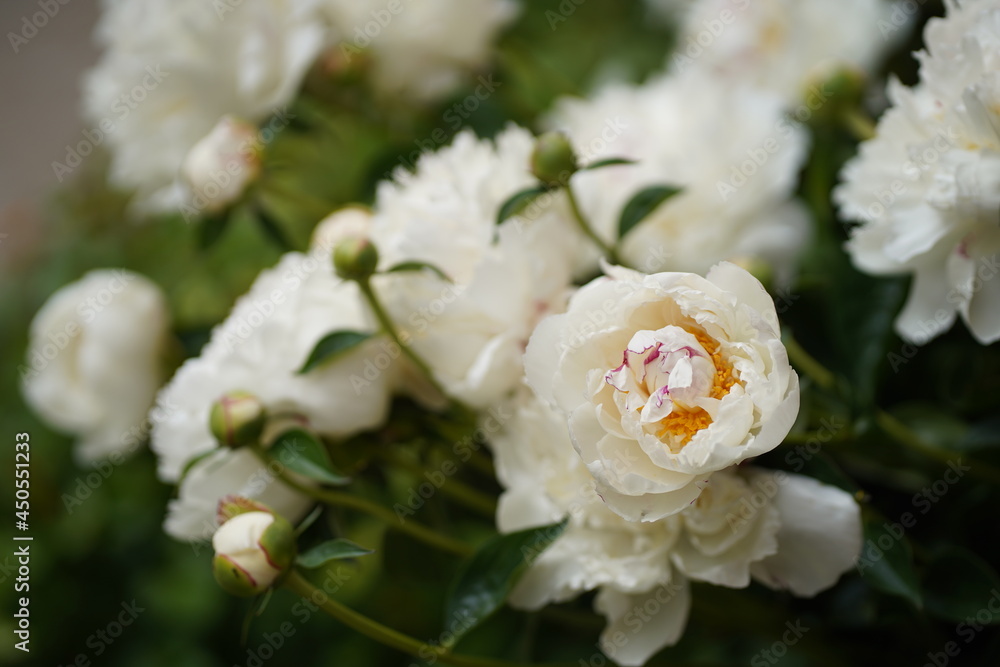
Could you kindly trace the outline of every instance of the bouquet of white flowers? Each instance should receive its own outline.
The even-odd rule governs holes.
[[[97,31],[103,55],[83,80],[84,121],[101,132],[99,159],[74,175],[70,219],[110,218],[80,246],[117,238],[121,268],[96,269],[55,291],[35,314],[19,373],[24,400],[47,424],[76,438],[75,465],[152,485],[151,460],[171,497],[136,505],[193,554],[156,541],[155,559],[183,559],[233,595],[251,597],[243,641],[219,620],[217,664],[260,665],[279,650],[359,665],[771,665],[788,654],[789,664],[946,664],[968,645],[967,664],[994,664],[1000,635],[977,638],[1000,618],[997,542],[978,535],[1000,499],[1000,355],[1000,186],[1000,0],[946,0],[938,18],[915,0],[656,0],[616,4],[495,0],[107,0]],[[220,589],[208,586],[191,598],[224,611]],[[76,489],[61,493],[68,517],[86,500]],[[332,617],[312,636],[298,630],[321,611]]]

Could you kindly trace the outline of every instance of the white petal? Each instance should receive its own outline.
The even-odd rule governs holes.
[[[627,594],[606,586],[601,589],[594,601],[594,609],[607,618],[607,625],[602,633],[600,642],[602,651],[613,660],[624,667],[639,667],[664,647],[675,644],[681,637],[687,622],[690,606],[690,590],[686,580],[676,576],[674,582],[645,593]]]
[[[838,488],[823,484],[814,479],[794,474],[764,472],[753,472],[754,477],[771,475],[778,484],[778,491],[773,501],[780,514],[781,527],[778,533],[778,553],[755,564],[751,569],[754,578],[773,588],[790,590],[798,596],[810,597],[834,584],[841,575],[852,568],[861,550],[862,535],[860,509],[851,495]]]

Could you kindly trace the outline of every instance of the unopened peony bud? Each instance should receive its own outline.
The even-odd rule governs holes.
[[[234,391],[223,396],[213,404],[210,415],[210,430],[220,444],[227,447],[236,448],[256,443],[259,439],[266,423],[267,413],[261,401],[253,394],[242,391]]]
[[[557,132],[550,132],[538,137],[531,158],[531,166],[532,174],[544,184],[554,186],[566,185],[569,179],[579,168],[576,155],[570,142],[564,133]]]
[[[335,211],[318,223],[312,235],[311,248],[320,248],[331,252],[341,241],[354,237],[367,237],[370,229],[372,216],[371,210],[365,207],[357,205],[352,205]]]
[[[210,213],[220,211],[239,199],[248,185],[258,177],[261,168],[260,151],[257,145],[257,127],[233,116],[224,116],[209,133],[198,142],[188,153],[182,166],[182,175],[193,191],[195,208]]]
[[[213,560],[213,573],[218,584],[230,594],[247,597],[262,593],[292,566],[296,553],[295,532],[290,523],[281,517],[267,511],[252,511],[234,516],[217,529],[212,540],[215,556]]]
[[[333,262],[337,275],[347,280],[365,280],[375,273],[379,258],[378,250],[368,238],[353,236],[344,239],[337,243],[333,251]]]

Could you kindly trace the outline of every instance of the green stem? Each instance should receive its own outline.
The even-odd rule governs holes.
[[[453,477],[448,477],[440,487],[441,493],[490,518],[495,516],[497,500],[468,486]],[[387,462],[402,468],[420,477],[424,477],[427,471],[422,465],[391,452],[382,452],[381,457]]]
[[[577,199],[570,184],[567,183],[563,189],[565,192],[572,214],[580,229],[605,255],[608,261],[614,264],[621,264],[615,248],[604,242],[591,228],[582,212]]]
[[[883,431],[899,443],[923,455],[943,463],[949,463],[955,460],[956,452],[950,452],[926,442],[915,432],[882,408],[875,408],[875,421]],[[790,360],[819,386],[825,389],[833,389],[836,384],[836,376],[805,351],[792,335],[786,335],[784,341]],[[992,483],[1000,483],[1000,468],[980,461],[971,461],[970,475]]]
[[[447,648],[426,643],[384,625],[338,602],[312,584],[297,571],[292,570],[282,584],[298,595],[314,603],[330,616],[363,635],[394,649],[420,658],[435,657],[441,662],[456,667],[543,667],[539,665],[533,665],[451,653]]]
[[[299,483],[282,469],[277,473],[282,482],[301,493],[318,501],[331,505],[355,510],[366,514],[381,521],[390,528],[394,529],[428,545],[461,557],[466,557],[474,553],[474,549],[465,543],[440,534],[410,519],[404,519],[391,510],[364,498],[347,493],[308,486]],[[272,461],[265,452],[255,449],[256,454],[266,463]]]
[[[859,109],[850,109],[843,111],[841,120],[849,131],[860,141],[870,140],[876,136],[876,126],[873,120],[865,113]]]
[[[370,279],[365,279],[357,281],[362,293],[385,333],[393,340],[412,363],[424,374],[431,385],[443,396],[449,396],[437,381],[429,365],[407,344],[401,338],[391,318],[382,305],[373,288]]]
[[[951,452],[936,447],[926,442],[915,432],[895,417],[884,410],[878,409],[875,414],[876,422],[880,428],[898,442],[942,463],[951,463],[956,461],[956,454],[960,455],[960,452]],[[970,475],[995,484],[1000,484],[1000,468],[991,465],[980,461],[970,461]]]
[[[819,386],[824,389],[831,390],[836,386],[836,376],[802,348],[792,334],[786,334],[783,339],[790,361]]]

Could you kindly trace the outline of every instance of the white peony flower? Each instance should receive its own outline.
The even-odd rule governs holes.
[[[569,600],[589,590],[598,590],[594,606],[608,621],[601,637],[601,649],[622,666],[641,665],[662,648],[677,642],[685,627],[690,606],[688,579],[732,587],[746,587],[752,577],[773,588],[787,588],[797,595],[810,596],[834,584],[841,574],[852,568],[861,548],[860,509],[849,494],[806,477],[756,469],[730,469],[713,474],[700,497],[680,514],[649,522],[630,522],[607,509],[569,439],[566,420],[526,392],[514,401],[513,415],[492,441],[499,480],[506,489],[500,498],[497,515],[498,528],[503,533],[548,525],[568,517],[567,529],[535,562],[512,592],[511,605],[529,610]]]
[[[491,55],[498,33],[516,18],[520,7],[511,0],[392,0],[323,0],[326,12],[342,41],[339,47],[347,60],[364,53],[371,55],[373,86],[383,94],[425,101],[441,97],[451,91],[466,73],[484,65]]]
[[[26,367],[22,368],[23,392],[27,403],[55,428],[77,435],[79,439],[75,455],[80,462],[93,462],[107,457],[129,453],[136,446],[135,431],[142,426],[164,374],[164,356],[169,334],[169,314],[164,295],[158,286],[142,276],[123,270],[96,270],[54,293],[38,312],[31,325]]]
[[[907,340],[921,344],[947,330],[959,313],[977,340],[987,345],[1000,339],[1000,224],[1000,80],[996,73],[1000,63],[1000,3],[990,0],[972,0],[946,3],[949,15],[943,19],[930,19],[924,32],[927,51],[917,54],[921,64],[919,85],[910,89],[892,80],[888,92],[894,104],[879,121],[876,137],[862,145],[859,155],[846,165],[842,173],[843,183],[833,194],[845,217],[861,222],[847,247],[857,268],[872,274],[909,273],[915,275],[908,302],[896,321],[896,331]]]
[[[175,483],[191,460],[217,449],[208,418],[214,401],[232,391],[247,391],[258,397],[271,414],[292,413],[305,418],[313,431],[335,439],[378,426],[385,419],[396,372],[380,338],[368,341],[330,364],[301,375],[296,374],[320,339],[336,330],[370,331],[374,328],[355,285],[342,282],[333,275],[329,254],[321,249],[310,255],[289,252],[275,268],[262,272],[247,295],[238,300],[227,320],[217,327],[199,356],[186,362],[159,395],[158,402],[172,407],[154,426],[151,445],[159,457],[159,475],[166,481]],[[253,458],[252,453],[241,450],[223,450],[197,462],[183,477],[179,498],[171,503],[165,529],[180,540],[207,537],[214,528],[215,505],[223,495],[234,494],[262,500],[293,521],[301,517],[311,502],[273,482],[274,472]]]
[[[784,118],[779,98],[730,82],[696,73],[657,78],[641,86],[614,84],[588,100],[562,99],[547,124],[568,133],[585,163],[611,157],[635,159],[638,164],[578,172],[571,182],[584,214],[596,233],[607,243],[616,241],[619,217],[627,202],[643,188],[654,185],[682,186],[684,192],[666,201],[626,237],[620,253],[625,262],[646,272],[670,270],[703,273],[720,260],[754,257],[769,261],[782,279],[789,279],[808,234],[808,219],[803,205],[791,200],[806,153],[807,137],[802,128]],[[596,269],[597,253],[589,247],[578,266],[582,273]]]
[[[381,256],[381,269],[407,261],[424,261],[441,269],[453,282],[447,282],[428,272],[395,274],[375,278],[375,288],[409,344],[427,362],[448,394],[478,409],[497,404],[523,377],[521,358],[532,329],[545,314],[562,310],[569,289],[572,243],[560,198],[540,207],[533,220],[514,218],[496,227],[497,210],[510,195],[534,183],[527,169],[535,138],[526,130],[511,127],[493,141],[479,140],[469,131],[459,133],[452,145],[420,159],[414,174],[400,168],[392,181],[383,183],[378,191],[371,237]]]
[[[902,4],[879,0],[708,0],[696,0],[687,13],[671,62],[678,71],[694,71],[718,75],[730,82],[747,83],[779,95],[789,105],[805,103],[813,112],[826,102],[829,96],[818,84],[839,69],[849,68],[871,75],[899,39],[906,36],[910,15],[903,11]]]
[[[106,50],[98,64],[84,79],[84,114],[99,136],[95,143],[108,143],[112,156],[110,178],[116,186],[135,191],[135,207],[144,212],[162,212],[190,206],[191,195],[180,176],[182,164],[193,147],[229,113],[256,123],[283,112],[297,90],[305,71],[323,47],[326,28],[317,9],[319,0],[248,0],[210,3],[199,0],[108,0],[97,32]]]
[[[190,150],[182,166],[182,173],[187,184],[192,189],[194,202],[202,204],[201,208],[207,212],[218,211],[238,200],[248,185],[254,181],[260,173],[261,165],[259,150],[256,146],[257,127],[228,114],[221,119],[215,127]]]
[[[577,292],[565,314],[548,317],[538,325],[527,348],[524,362],[528,380],[539,396],[567,415],[573,443],[597,484],[598,491],[610,508],[629,520],[654,521],[676,513],[695,500],[710,474],[775,448],[787,434],[797,414],[799,402],[798,378],[788,363],[773,302],[756,278],[731,263],[720,263],[703,278],[694,274],[664,273],[649,276],[615,267]]]

